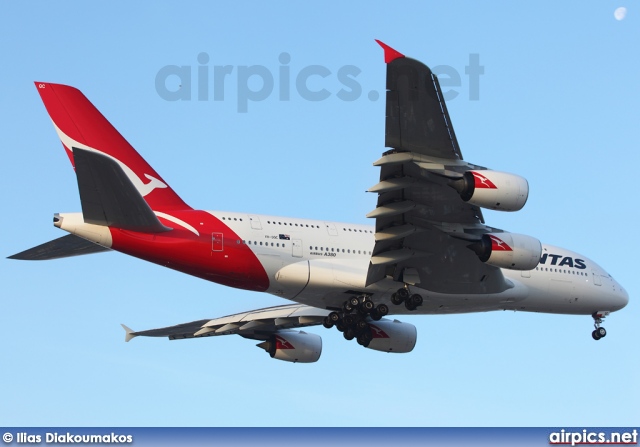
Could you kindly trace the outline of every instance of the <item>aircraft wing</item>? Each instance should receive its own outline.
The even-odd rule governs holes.
[[[386,146],[391,148],[373,166],[380,166],[380,182],[368,190],[379,194],[376,208],[366,216],[376,220],[375,244],[368,272],[366,284],[372,284],[386,277],[392,277],[397,281],[418,285],[427,290],[445,293],[486,293],[499,292],[511,287],[498,268],[482,263],[468,246],[481,238],[483,234],[497,230],[484,225],[484,219],[480,208],[462,200],[458,191],[451,186],[451,182],[462,178],[465,171],[486,169],[463,161],[459,147],[437,78],[427,66],[416,60],[408,58],[378,41],[384,49],[387,66],[386,125]]]
[[[276,331],[322,324],[324,317],[328,315],[331,311],[300,304],[292,304],[260,309],[236,314],[214,319],[205,319],[163,328],[140,331],[134,331],[122,325],[126,332],[126,342],[137,336],[158,337],[166,337],[173,340],[236,334],[247,338],[259,340],[268,340]]]
[[[256,346],[266,351],[273,358],[291,362],[310,363],[318,360],[322,350],[322,341],[320,335],[292,329],[322,324],[331,311],[300,304],[291,304],[260,309],[236,314],[214,319],[205,319],[163,328],[141,331],[135,331],[122,324],[126,332],[125,341],[129,341],[136,336],[159,337],[166,337],[170,340],[187,339],[236,334],[245,338],[261,341]],[[395,320],[383,319],[368,322],[367,327],[371,337],[361,339],[363,334],[357,335],[358,343],[370,349],[383,352],[405,353],[413,350],[417,339],[417,332],[415,326]],[[344,337],[348,340],[356,337],[352,334],[351,338]]]

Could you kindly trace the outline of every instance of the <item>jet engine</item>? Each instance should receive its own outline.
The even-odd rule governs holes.
[[[367,348],[379,351],[385,352],[406,353],[412,351],[415,346],[417,338],[417,330],[414,325],[394,320],[383,319],[369,323],[373,337]]]
[[[540,241],[530,236],[511,233],[489,233],[483,235],[481,240],[468,246],[471,249],[476,253],[481,261],[493,266],[513,270],[532,270],[537,266],[540,260],[542,252],[542,247]]]
[[[529,189],[527,180],[522,177],[513,174],[489,170],[484,170],[480,171],[468,171],[464,173],[462,178],[452,181],[451,186],[457,190],[463,200],[479,207],[502,211],[518,211],[524,206],[527,200]]]
[[[278,331],[272,335],[269,339],[256,345],[269,353],[272,358],[289,362],[310,363],[316,362],[320,357],[322,349],[322,341],[321,337],[315,334],[310,334],[303,331]]]

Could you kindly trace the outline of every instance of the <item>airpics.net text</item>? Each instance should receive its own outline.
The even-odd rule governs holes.
[[[363,95],[363,87],[358,78],[363,71],[355,65],[345,65],[335,68],[315,64],[298,67],[292,63],[292,56],[286,52],[279,53],[277,69],[261,65],[232,65],[212,64],[208,53],[202,52],[197,55],[197,65],[165,65],[158,70],[155,77],[155,89],[159,96],[166,101],[224,101],[230,99],[232,89],[236,89],[237,112],[248,113],[249,103],[264,101],[276,94],[279,101],[291,101],[294,94],[304,100],[314,102],[324,101],[334,96],[340,100],[347,102],[359,100]],[[440,65],[432,67],[432,71],[438,78],[445,102],[456,99],[465,87],[468,91],[468,100],[477,101],[480,97],[480,76],[485,73],[485,67],[480,64],[479,53],[470,53],[464,71],[465,83],[459,70],[449,65]],[[382,94],[376,90],[369,90],[365,97],[370,101],[377,101]]]

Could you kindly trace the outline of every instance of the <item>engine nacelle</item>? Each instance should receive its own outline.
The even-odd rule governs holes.
[[[468,246],[477,254],[481,261],[494,266],[514,270],[533,270],[538,264],[542,254],[542,247],[540,241],[530,236],[511,233],[491,233],[483,235],[481,241]]]
[[[367,347],[374,350],[385,352],[406,353],[412,351],[415,346],[417,338],[417,330],[415,326],[411,324],[401,322],[397,320],[382,319],[382,320],[371,322],[370,325],[373,338]]]
[[[315,362],[319,359],[322,349],[322,341],[321,337],[315,334],[310,334],[303,331],[278,331],[268,340],[258,344],[257,346],[262,348],[269,353],[271,357],[276,359],[290,362],[309,363]]]
[[[521,176],[497,171],[487,170],[480,171],[469,171],[465,172],[462,178],[454,181],[451,184],[459,193],[463,200],[479,207],[502,211],[518,211],[524,206],[528,198],[529,188],[527,180]]]

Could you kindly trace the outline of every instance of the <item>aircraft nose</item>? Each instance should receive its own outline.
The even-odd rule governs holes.
[[[625,289],[618,284],[616,291],[613,297],[613,303],[612,303],[616,310],[622,309],[628,304],[629,300],[629,296]]]

